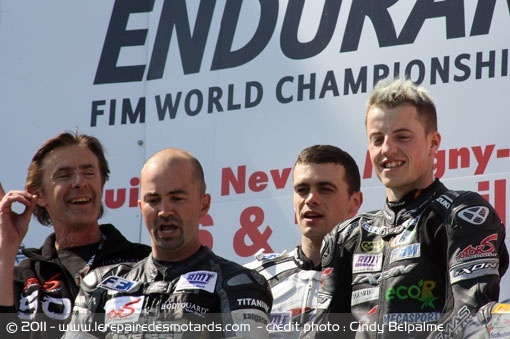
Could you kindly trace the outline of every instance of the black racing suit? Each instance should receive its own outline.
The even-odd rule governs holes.
[[[213,338],[236,337],[262,338],[267,337],[268,316],[272,305],[272,297],[267,281],[259,274],[238,264],[215,255],[209,248],[202,246],[194,255],[183,261],[172,263],[160,263],[151,256],[135,264],[125,264],[99,268],[85,277],[76,301],[69,330],[66,334],[66,338],[88,338],[92,337],[123,338]],[[103,331],[94,331],[97,323],[103,325]]]
[[[60,337],[63,333],[59,330],[58,325],[69,321],[74,301],[79,289],[76,279],[69,271],[70,267],[64,267],[58,256],[55,247],[55,237],[54,233],[47,237],[41,248],[27,248],[22,251],[26,257],[14,270],[14,297],[15,303],[14,307],[0,307],[0,313],[17,312],[20,323],[17,333],[22,337],[45,338],[43,337],[53,338]],[[151,250],[150,246],[130,242],[111,224],[99,225],[103,238],[101,245],[101,249],[97,251],[99,245],[95,244],[93,250],[95,256],[90,268],[124,262],[136,262],[148,256]],[[40,324],[27,325],[28,322],[40,322]],[[23,324],[25,331],[21,332]],[[84,258],[85,262],[90,258]],[[33,329],[29,333],[28,329]]]
[[[245,265],[246,267],[253,268],[264,276],[268,280],[274,298],[272,311],[270,317],[270,324],[269,329],[271,338],[298,338],[304,324],[309,321],[310,314],[313,314],[320,282],[321,272],[320,266],[314,265],[312,261],[304,255],[300,246],[297,246],[294,250],[288,253],[276,254],[275,253],[256,256],[258,260]]]
[[[448,190],[438,179],[426,189],[412,191],[397,203],[386,203],[385,208],[377,212],[363,214],[339,225],[325,238],[322,251],[322,281],[319,293],[315,324],[327,325],[339,321],[343,328],[359,337],[421,337],[442,338],[459,337],[479,308],[489,302],[498,300],[500,279],[508,268],[508,253],[505,244],[505,228],[497,214],[490,204],[478,194],[473,192]],[[345,313],[354,316],[355,322],[346,322]],[[325,334],[319,331],[314,334]]]

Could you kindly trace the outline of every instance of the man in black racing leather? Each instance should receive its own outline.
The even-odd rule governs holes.
[[[128,264],[103,268],[94,271],[85,277],[75,304],[74,313],[66,337],[73,338],[108,337],[120,337],[222,338],[228,337],[261,338],[267,337],[268,315],[272,306],[272,296],[266,280],[261,275],[238,264],[215,255],[211,250],[200,243],[199,234],[199,219],[207,214],[210,204],[210,196],[207,192],[202,167],[197,159],[189,153],[180,149],[170,148],[161,151],[149,158],[141,171],[141,196],[139,204],[146,227],[151,237],[152,253],[149,257],[135,264]]]
[[[434,175],[434,156],[440,145],[441,137],[438,131],[435,105],[428,93],[408,80],[378,83],[368,101],[365,119],[369,153],[375,173],[386,189],[386,203],[383,209],[372,213],[365,213],[337,226],[325,239],[322,251],[322,283],[319,292],[316,317],[306,336],[337,335],[342,330],[361,338],[424,338],[457,338],[462,336],[464,330],[480,307],[499,298],[500,280],[508,266],[508,253],[505,244],[505,228],[493,207],[476,192],[448,190]],[[344,314],[351,314],[355,320],[346,323]]]

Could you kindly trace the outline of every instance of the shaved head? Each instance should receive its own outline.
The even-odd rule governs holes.
[[[200,187],[201,193],[205,193],[206,187],[203,169],[199,161],[190,153],[184,150],[177,148],[166,148],[152,155],[146,162],[143,167],[141,171],[142,178],[144,174],[149,168],[161,168],[164,166],[171,166],[180,163],[190,162],[193,168],[193,175],[194,179],[200,183]]]

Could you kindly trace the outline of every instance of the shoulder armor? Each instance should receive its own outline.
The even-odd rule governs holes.
[[[360,219],[365,215],[361,214],[357,216],[346,220],[336,225],[332,230],[332,231],[325,236],[322,242],[321,253],[321,263],[322,267],[327,267],[331,263],[336,245],[341,242],[351,234],[354,228],[356,228]]]
[[[244,286],[242,285],[251,286],[256,285],[264,287],[268,287],[268,283],[265,277],[261,274],[255,270],[246,267],[240,266],[241,270],[234,266],[234,270],[232,270],[229,274],[228,271],[225,275],[225,267],[221,268],[224,272],[224,281],[227,287],[235,287],[233,288]]]
[[[435,209],[444,216],[445,223],[452,226],[452,228],[461,228],[464,226],[479,226],[485,224],[487,221],[492,223],[497,219],[499,219],[492,206],[478,193],[470,191],[457,191],[449,190],[444,193],[434,200]]]
[[[106,266],[102,266],[94,269],[90,272],[84,277],[80,287],[87,292],[90,292],[98,288],[100,283],[110,276],[121,276],[128,272],[132,267],[134,263],[124,263],[122,264],[115,264]]]

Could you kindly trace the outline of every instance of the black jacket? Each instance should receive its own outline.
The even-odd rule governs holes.
[[[352,314],[356,322],[343,322],[358,337],[427,337],[442,338],[459,337],[478,309],[489,302],[498,300],[500,279],[508,268],[508,253],[505,244],[505,229],[498,215],[488,202],[475,192],[449,190],[437,179],[432,185],[423,190],[412,191],[397,203],[387,203],[383,210],[360,215],[338,226],[325,238],[322,261],[323,269],[321,287],[319,291],[316,323],[327,323],[340,318],[342,314]],[[441,325],[434,328],[425,324]],[[423,325],[419,330],[416,325]]]
[[[14,276],[14,295],[15,305],[10,310],[16,312],[20,321],[28,328],[26,321],[42,321],[46,329],[30,331],[31,337],[38,338],[44,337],[53,338],[60,337],[63,333],[59,331],[58,324],[68,322],[71,314],[74,301],[79,289],[76,279],[60,261],[55,248],[55,234],[50,234],[40,249],[30,248],[22,250],[26,257],[15,269]],[[130,242],[111,224],[99,225],[103,236],[101,248],[96,254],[91,269],[101,266],[117,263],[138,261],[148,256],[152,250],[149,246]],[[0,311],[8,313],[9,309],[5,307]],[[29,337],[28,333],[24,332],[24,337]],[[32,330],[38,327],[33,325]]]
[[[87,332],[97,337],[116,337],[112,326],[118,326],[119,331],[135,323],[138,327],[130,327],[126,332],[130,338],[155,337],[162,335],[178,338],[215,338],[233,337],[254,338],[267,337],[268,315],[272,306],[272,296],[267,282],[261,275],[238,264],[215,255],[209,248],[202,246],[193,256],[182,261],[158,266],[152,255],[137,263],[102,267],[88,274],[83,281],[75,306],[67,337],[72,338],[89,337]],[[105,333],[94,331],[96,324],[109,325]],[[248,325],[250,332],[235,331],[243,324]]]

